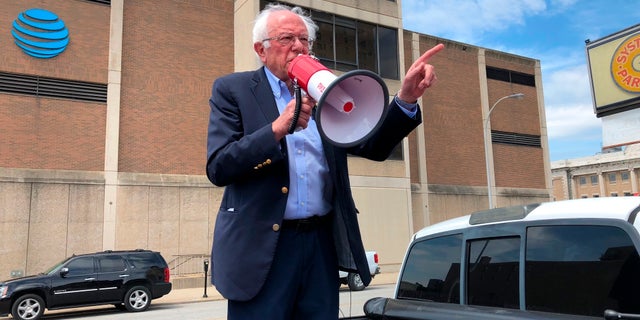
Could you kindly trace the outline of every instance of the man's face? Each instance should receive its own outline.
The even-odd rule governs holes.
[[[293,13],[288,11],[277,11],[270,15],[267,22],[268,37],[272,39],[268,48],[264,46],[264,42],[259,42],[254,44],[254,48],[264,65],[275,75],[281,80],[290,83],[287,71],[289,62],[300,54],[308,54],[309,50],[308,44],[304,40],[309,38],[306,26],[300,17]]]

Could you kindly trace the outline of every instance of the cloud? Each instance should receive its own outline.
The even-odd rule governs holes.
[[[552,71],[547,75],[543,75],[543,88],[545,99],[545,106],[549,138],[574,139],[596,138],[600,140],[601,128],[601,120],[594,114],[587,68],[586,64],[580,64],[575,66],[570,66]],[[597,137],[594,137],[594,133],[597,133]]]
[[[524,25],[526,15],[540,14],[546,10],[546,4],[544,0],[523,0],[519,1],[505,0],[460,0],[456,1],[442,0],[402,0],[404,27],[412,31],[411,26],[417,26],[420,30],[412,29],[418,32],[447,38],[475,45],[485,32],[505,30],[514,25]]]

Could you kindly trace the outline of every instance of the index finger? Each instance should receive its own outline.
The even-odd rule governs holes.
[[[425,63],[433,56],[444,49],[444,44],[440,43],[427,51],[420,57],[415,61],[418,62],[423,62]]]

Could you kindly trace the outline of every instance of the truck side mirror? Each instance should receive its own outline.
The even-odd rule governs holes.
[[[59,273],[62,278],[67,277],[65,276],[69,273],[69,269],[66,267],[62,267],[64,268],[61,268]]]

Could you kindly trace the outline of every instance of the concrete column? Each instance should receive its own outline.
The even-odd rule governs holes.
[[[543,89],[542,80],[541,66],[539,61],[536,61],[535,70],[535,79],[537,91],[538,113],[540,118],[541,144],[543,152],[545,179],[545,186],[549,195],[549,199],[553,199],[553,190],[551,173],[550,162],[550,157],[548,140],[546,114],[545,110]]]
[[[424,126],[424,117],[425,113],[423,111],[423,122],[416,129],[418,149],[417,156],[418,154],[418,172],[420,187],[419,196],[419,208],[413,208],[415,213],[420,215],[419,220],[421,221],[421,225],[414,226],[419,229],[423,227],[431,224],[430,219],[430,214],[429,201],[427,172],[426,155],[426,144]],[[412,33],[411,52],[412,60],[413,62],[421,56],[420,48],[419,34],[415,33]],[[405,155],[409,154],[408,148],[405,148]],[[423,106],[422,101],[422,97],[419,100],[420,105]],[[406,165],[409,169],[410,165],[407,161]],[[411,229],[415,232],[418,230],[413,230],[413,225]],[[404,66],[401,70],[405,70]]]
[[[112,0],[111,5],[108,79],[105,144],[105,161],[104,165],[105,181],[103,244],[103,250],[116,248],[115,247],[117,200],[118,166],[119,128],[120,111],[121,89],[123,22],[124,0]]]
[[[604,174],[600,171],[598,171],[597,174],[598,178],[599,192],[600,197],[605,197],[607,196],[605,187],[604,178]]]
[[[493,156],[493,148],[491,138],[490,119],[488,119],[490,110],[488,89],[486,71],[486,65],[485,50],[481,48],[478,51],[478,66],[480,90],[480,100],[482,112],[482,118],[483,124],[486,123],[486,129],[483,125],[483,133],[485,145],[485,158],[487,186],[487,196],[492,199],[487,199],[489,208],[491,203],[492,203],[494,207],[498,207],[496,194],[494,161]]]
[[[635,168],[631,168],[630,170],[629,168],[631,184],[632,190],[631,189],[632,194],[634,194],[638,192],[638,181],[637,177],[636,170]]]

